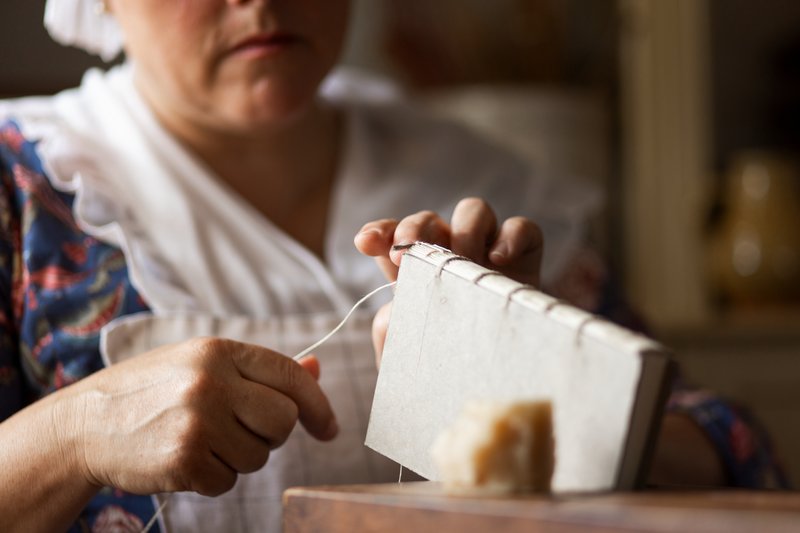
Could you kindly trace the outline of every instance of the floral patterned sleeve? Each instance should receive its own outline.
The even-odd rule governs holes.
[[[17,267],[20,230],[11,171],[8,165],[9,158],[7,153],[15,139],[7,137],[5,129],[0,129],[0,421],[5,420],[25,405],[23,384],[20,372],[20,360],[17,340],[18,336],[12,296],[15,282],[19,271]]]
[[[716,448],[724,466],[729,486],[753,488],[776,489],[789,489],[790,485],[783,468],[775,456],[768,434],[754,417],[745,409],[721,398],[708,391],[689,388],[679,380],[671,395],[667,407],[667,412],[683,413],[691,417],[704,431]]]
[[[85,377],[103,367],[99,347],[100,329],[116,317],[146,311],[147,306],[130,282],[122,251],[81,232],[72,215],[73,195],[55,190],[45,175],[33,141],[25,139],[15,121],[0,121],[0,422],[42,397]],[[112,487],[102,487],[68,531],[79,533],[89,531],[140,531],[156,511],[151,496],[130,494]],[[160,531],[156,523],[150,531]]]

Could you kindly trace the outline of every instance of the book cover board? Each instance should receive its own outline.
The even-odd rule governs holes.
[[[428,450],[439,433],[454,421],[468,401],[547,399],[553,403],[556,464],[552,485],[554,492],[628,490],[640,486],[660,417],[671,364],[668,352],[659,344],[459,257],[440,247],[417,242],[402,259],[366,440],[366,445],[428,479],[439,479]]]

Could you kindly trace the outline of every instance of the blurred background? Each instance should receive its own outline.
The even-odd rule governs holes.
[[[614,295],[642,317],[652,335],[674,349],[689,379],[748,405],[770,429],[793,480],[800,480],[800,277],[800,1],[781,0],[645,0],[355,0],[352,34],[343,62],[390,77],[423,106],[467,124],[529,159],[540,172],[579,179],[605,192],[605,210],[595,219],[589,239],[606,262]],[[78,83],[83,70],[99,63],[83,53],[53,45],[41,26],[44,0],[3,0],[0,10],[0,97],[51,93]]]

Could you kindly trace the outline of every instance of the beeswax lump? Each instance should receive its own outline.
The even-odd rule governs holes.
[[[438,471],[440,480],[448,492],[472,492],[477,491],[494,493],[546,492],[550,490],[550,483],[554,469],[554,442],[552,418],[552,407],[550,401],[518,401],[501,403],[495,402],[473,402],[466,405],[462,413],[453,424],[439,435],[431,448],[432,457]]]

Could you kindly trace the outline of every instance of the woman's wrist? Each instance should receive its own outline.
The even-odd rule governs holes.
[[[79,398],[66,388],[32,404],[0,424],[0,463],[16,465],[0,472],[0,530],[51,531],[66,529],[76,518],[99,489],[86,474],[85,461],[81,449]]]
[[[64,468],[71,475],[76,476],[84,481],[84,490],[97,492],[103,485],[96,478],[89,465],[87,454],[90,449],[86,441],[85,426],[90,413],[88,396],[92,392],[81,390],[83,383],[79,383],[48,397],[44,401],[52,401],[52,405],[49,410],[52,418],[51,431],[51,440],[57,448]]]

